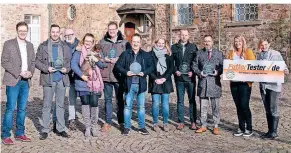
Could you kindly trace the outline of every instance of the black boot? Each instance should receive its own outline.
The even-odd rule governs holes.
[[[273,119],[271,115],[268,114],[266,115],[268,127],[268,131],[265,135],[264,133],[264,137],[268,137],[267,138],[271,136],[272,130],[271,132],[272,128],[272,124],[273,126],[272,122],[273,124],[272,119]]]
[[[271,138],[273,139],[277,137],[278,137],[277,132],[278,125],[279,121],[279,117],[273,116],[272,119],[273,117],[272,121],[273,119],[273,126],[272,124],[273,132],[271,134]]]

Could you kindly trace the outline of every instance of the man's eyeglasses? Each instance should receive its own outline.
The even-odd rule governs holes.
[[[108,29],[108,31],[114,31],[118,29],[116,29]]]
[[[71,37],[75,34],[68,34],[70,35],[66,35],[63,37],[67,38]]]
[[[25,31],[19,30],[18,33],[27,33],[29,31]]]

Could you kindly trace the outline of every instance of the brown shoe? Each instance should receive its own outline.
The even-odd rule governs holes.
[[[179,123],[177,127],[177,130],[183,130],[184,126],[184,124],[183,123]]]
[[[153,129],[155,132],[159,132],[160,130],[159,126],[156,124],[153,125]]]
[[[167,124],[164,124],[163,127],[164,131],[167,132],[169,131],[169,128]]]
[[[111,127],[111,125],[110,125],[106,123],[105,123],[102,128],[101,131],[101,132],[105,132],[105,133],[109,132],[109,131]]]
[[[202,127],[197,130],[196,129],[196,133],[202,133],[207,131],[206,127]]]
[[[213,130],[213,134],[216,135],[220,134],[219,133],[219,129],[218,128],[214,128]]]
[[[192,123],[190,129],[193,130],[197,130],[198,129],[195,123]]]

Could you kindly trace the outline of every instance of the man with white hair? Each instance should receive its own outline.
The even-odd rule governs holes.
[[[77,96],[76,95],[74,80],[74,75],[73,71],[70,71],[69,74],[70,83],[69,96],[69,128],[72,130],[76,130],[75,119],[76,113],[75,109]],[[76,37],[74,33],[73,29],[67,28],[64,34],[65,42],[69,47],[71,50],[72,56],[77,46],[79,42],[79,41]]]

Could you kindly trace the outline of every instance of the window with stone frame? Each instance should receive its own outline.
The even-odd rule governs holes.
[[[235,8],[234,6],[235,12],[235,21],[254,21],[258,19],[258,4],[235,4]]]
[[[143,15],[143,21],[142,19],[143,28],[143,32],[148,32],[150,25],[150,21],[146,15]]]
[[[28,33],[26,39],[28,41],[32,43],[34,47],[35,51],[36,51],[40,43],[40,16],[36,15],[32,15],[26,14],[24,16],[24,20],[28,25]]]
[[[192,25],[193,23],[194,17],[193,8],[193,4],[177,4],[177,10],[178,20],[178,24],[179,26],[186,25]]]

